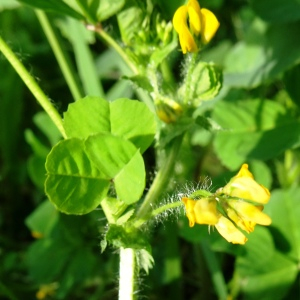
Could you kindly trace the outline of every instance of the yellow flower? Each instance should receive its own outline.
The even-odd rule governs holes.
[[[248,164],[243,164],[240,170],[237,175],[232,178],[226,186],[218,190],[218,193],[222,193],[227,195],[233,197],[254,201],[261,204],[267,204],[270,198],[270,193],[268,189],[262,185],[258,184],[254,179],[252,173],[248,169]]]
[[[189,220],[189,227],[193,227],[195,223],[199,224],[203,224],[214,225],[218,222],[219,216],[216,206],[216,202],[215,200],[211,200],[207,198],[203,198],[199,200],[195,200],[187,198],[188,197],[183,197],[182,200],[184,202],[186,210],[186,214]]]
[[[235,244],[245,244],[247,240],[247,239],[243,233],[239,230],[236,227],[230,220],[223,216],[222,215],[219,219],[218,223],[215,226],[218,231],[227,241],[232,243]]]
[[[241,229],[248,233],[253,232],[256,224],[267,225],[271,225],[271,218],[263,212],[263,205],[269,201],[270,195],[269,190],[255,181],[252,174],[248,169],[248,164],[243,164],[237,175],[233,177],[225,187],[220,189],[214,194],[204,194],[202,190],[197,191],[197,195],[206,195],[197,201],[183,196],[182,201],[184,202],[190,227],[193,227],[195,223],[202,224],[214,225],[220,234],[229,242],[236,244],[245,244],[247,240]]]
[[[173,18],[173,24],[174,28],[179,35],[179,40],[183,53],[185,54],[188,52],[197,52],[198,50],[197,42],[203,42],[201,43],[206,44],[211,40],[215,34],[219,26],[219,22],[215,16],[212,12],[206,9],[200,9],[200,6],[197,0],[189,0],[187,4],[179,7],[176,11]],[[200,41],[194,39],[200,35],[201,37]]]

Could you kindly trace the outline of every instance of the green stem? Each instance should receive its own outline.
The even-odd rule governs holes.
[[[156,209],[152,211],[151,216],[151,218],[156,216],[170,209],[173,209],[174,208],[183,206],[183,202],[181,201],[177,201],[175,202],[169,203],[159,207],[159,208]]]
[[[183,136],[179,136],[173,140],[170,151],[165,161],[160,168],[141,206],[138,211],[136,216],[136,220],[134,224],[135,227],[139,227],[146,221],[149,219],[151,213],[152,207],[160,198],[160,197],[163,192],[167,188],[168,182],[172,176],[172,174],[177,156],[180,148]]]
[[[124,61],[129,67],[135,76],[136,75],[139,73],[137,66],[132,62],[132,61],[120,45],[108,34],[102,29],[101,25],[96,26],[92,25],[87,25],[87,28],[94,31],[110,46],[115,49],[116,52],[121,56]]]
[[[135,252],[133,249],[129,248],[120,248],[120,258],[119,281],[119,300],[132,300],[136,299],[135,290],[136,261]]]
[[[164,80],[164,81],[172,91],[175,91],[176,87],[176,83],[173,72],[171,71],[169,63],[168,64],[167,60],[163,60],[161,64],[161,70]]]
[[[63,136],[65,138],[67,137],[64,129],[62,119],[57,111],[51,102],[44,93],[39,86],[33,77],[32,77],[24,66],[5,42],[0,35],[0,50],[18,74],[29,89],[36,99],[47,113]]]
[[[79,84],[74,75],[76,73],[72,66],[72,65],[65,50],[61,46],[62,42],[59,38],[59,36],[49,21],[48,17],[47,17],[46,13],[40,10],[35,10],[36,14],[46,36],[52,49],[67,83],[70,90],[75,101],[83,97],[83,93],[79,88]]]

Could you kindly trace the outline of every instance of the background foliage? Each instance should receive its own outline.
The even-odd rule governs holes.
[[[87,156],[93,159],[93,152],[104,151],[98,139],[106,137],[106,141],[115,151],[116,156],[126,153],[124,160],[114,167],[109,159],[104,160],[105,168],[114,173],[105,175],[116,177],[129,161],[146,179],[146,187],[150,186],[156,163],[155,146],[152,142],[156,131],[153,114],[148,114],[141,102],[131,101],[130,116],[124,123],[122,118],[128,116],[123,106],[128,98],[146,100],[142,89],[135,89],[136,84],[147,87],[146,78],[133,78],[130,70],[114,50],[110,49],[91,32],[86,30],[80,21],[87,17],[75,3],[85,3],[80,1],[0,0],[0,34],[12,47],[65,118],[65,129],[73,139],[60,142],[60,134],[5,59],[0,59],[0,196],[0,299],[32,299],[37,296],[49,299],[113,299],[117,298],[118,255],[106,250],[100,255],[100,242],[106,229],[106,221],[102,211],[97,209],[86,215],[74,216],[59,213],[46,198],[45,193],[49,195],[53,186],[46,183],[61,175],[63,185],[83,186],[98,193],[97,187],[108,187],[107,182],[93,169],[93,177],[83,183],[69,175],[67,168],[58,174],[52,171],[51,160],[45,160],[52,147],[52,156],[63,142],[80,162]],[[300,94],[300,42],[299,38],[300,18],[300,2],[293,0],[280,1],[256,0],[202,0],[200,5],[213,10],[222,24],[215,38],[201,55],[204,61],[217,63],[223,71],[224,82],[220,93],[214,100],[205,102],[196,111],[198,124],[180,124],[180,130],[187,130],[170,188],[165,195],[166,200],[175,193],[190,190],[196,182],[204,183],[207,176],[213,180],[212,190],[224,185],[242,163],[247,162],[257,181],[272,189],[272,197],[266,209],[273,222],[269,228],[256,228],[245,246],[230,245],[214,232],[209,234],[205,226],[189,227],[183,214],[159,217],[145,235],[150,237],[155,266],[141,280],[142,294],[151,299],[225,299],[228,295],[235,299],[296,299],[299,295],[300,227],[299,177],[300,167],[300,127],[299,116]],[[141,28],[143,16],[134,1],[99,1],[89,1],[90,7],[97,7],[89,17],[103,21],[103,26],[118,41],[137,44],[142,58],[146,50],[141,46],[151,44],[151,36],[130,36]],[[70,92],[39,22],[39,16],[27,3],[50,11],[48,16],[73,66],[79,89],[76,94]],[[114,186],[131,203],[138,200],[145,187],[141,182],[123,182],[132,172],[127,168],[119,185],[117,179]],[[182,1],[161,1],[154,1],[165,20],[169,20]],[[174,50],[168,60],[177,79],[182,66],[180,51]],[[158,65],[176,46],[175,39],[166,53],[158,52],[150,58]],[[94,116],[99,110],[99,102],[93,103],[92,95],[115,102],[102,102],[96,125]],[[87,207],[75,206],[75,213],[87,212],[98,206],[98,202]],[[87,110],[81,101],[72,102],[87,95],[91,105]],[[92,120],[77,137],[83,115],[85,120]],[[109,120],[102,110],[105,105],[112,112]],[[85,138],[86,152],[79,151],[82,141],[77,138]],[[86,193],[82,188],[75,192],[78,199]],[[88,137],[94,126],[98,126],[93,139]],[[210,126],[203,126],[203,116],[208,118]],[[111,132],[119,136],[113,139],[107,134]],[[137,154],[136,147],[142,148],[142,155]],[[49,174],[44,188],[46,169]],[[54,201],[56,205],[69,205]],[[120,122],[128,127],[119,127]]]

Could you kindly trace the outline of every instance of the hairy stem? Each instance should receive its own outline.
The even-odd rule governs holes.
[[[151,215],[152,207],[160,198],[162,193],[167,188],[169,181],[172,176],[172,174],[177,156],[181,145],[182,140],[182,136],[178,136],[178,137],[174,139],[172,143],[166,158],[164,162],[161,166],[142,204],[137,213],[136,220],[134,226],[138,227],[144,223],[149,217]]]
[[[63,126],[62,119],[58,112],[55,108],[51,102],[41,89],[35,80],[30,74],[25,67],[10,48],[0,36],[0,50],[18,74],[34,96],[52,120],[64,138],[66,138],[66,134]]]
[[[136,261],[135,252],[133,249],[129,248],[120,248],[120,252],[119,285],[119,300],[132,300],[136,299],[135,290],[135,285]]]

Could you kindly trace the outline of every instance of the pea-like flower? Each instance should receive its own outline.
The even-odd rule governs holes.
[[[210,10],[203,8],[201,9],[199,4],[197,0],[189,0],[187,4],[179,7],[176,11],[173,18],[173,25],[175,29],[179,36],[179,40],[183,53],[185,54],[188,52],[198,52],[198,43],[206,44],[212,39],[216,32],[220,24],[216,17]]]
[[[253,232],[256,224],[267,225],[271,225],[271,218],[261,211],[264,209],[262,204],[266,204],[269,200],[270,194],[269,190],[255,181],[253,175],[248,169],[248,164],[243,164],[237,175],[232,178],[226,186],[217,190],[217,192],[196,200],[185,197],[181,198],[186,208],[186,214],[189,220],[189,226],[193,227],[195,223],[202,224],[206,224],[214,226],[223,237],[229,242],[236,244],[245,244],[247,238],[242,230],[248,233]]]

